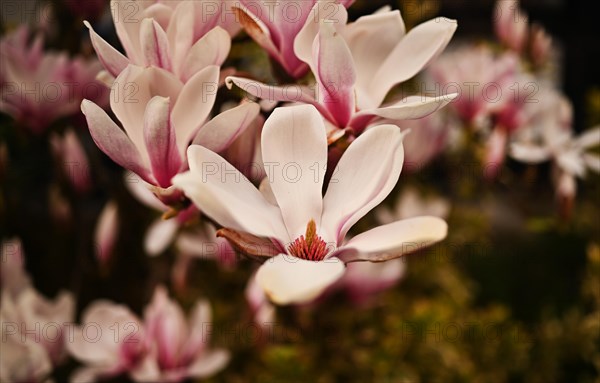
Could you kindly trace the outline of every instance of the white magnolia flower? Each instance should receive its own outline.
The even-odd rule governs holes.
[[[275,303],[282,304],[306,302],[316,297],[327,287],[343,275],[346,263],[354,261],[381,261],[397,257],[419,245],[428,245],[443,239],[447,232],[447,225],[443,220],[433,217],[419,217],[378,227],[346,240],[346,234],[356,222],[385,198],[393,188],[400,175],[404,157],[401,131],[395,125],[381,125],[369,129],[352,143],[341,158],[324,195],[322,193],[327,163],[327,141],[325,124],[314,106],[300,105],[276,109],[264,125],[262,136],[262,151],[268,182],[263,182],[262,192],[222,157],[200,146],[192,146],[188,151],[190,171],[175,177],[173,181],[202,211],[227,229],[269,239],[269,245],[257,249],[260,256],[274,256],[261,266],[256,275],[258,283]]]

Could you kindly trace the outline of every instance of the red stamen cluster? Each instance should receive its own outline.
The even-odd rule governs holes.
[[[303,259],[313,261],[322,261],[328,253],[327,244],[321,237],[316,234],[316,225],[313,219],[307,224],[306,234],[302,235],[289,245],[288,250],[291,255]]]

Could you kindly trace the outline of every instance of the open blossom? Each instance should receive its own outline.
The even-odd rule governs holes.
[[[559,124],[548,125],[541,132],[541,140],[534,142],[513,142],[510,148],[511,157],[523,162],[534,164],[552,160],[555,167],[555,182],[558,195],[570,200],[574,198],[576,191],[575,177],[584,178],[589,170],[600,174],[600,156],[586,151],[600,145],[600,126],[589,129],[578,136],[574,136],[572,130],[562,128]]]
[[[236,243],[250,236],[269,238],[262,244],[259,237],[250,246],[259,244],[255,255],[263,258],[273,256],[258,269],[257,282],[274,302],[284,304],[310,301],[344,274],[344,262],[359,261],[381,261],[402,255],[408,244],[422,246],[437,242],[446,236],[447,227],[445,221],[432,217],[420,217],[375,228],[346,241],[347,232],[357,221],[386,197],[397,182],[403,164],[402,133],[395,125],[383,125],[371,128],[352,143],[340,159],[334,180],[329,183],[325,197],[322,192],[327,164],[327,143],[326,130],[321,116],[314,107],[305,105],[276,109],[264,125],[262,136],[263,163],[277,165],[267,171],[268,182],[263,182],[262,192],[257,189],[238,171],[220,156],[201,146],[191,146],[188,151],[190,171],[175,177],[174,182],[201,210],[226,228],[227,238]]]
[[[210,335],[212,323],[212,313],[207,301],[198,301],[193,308],[187,320],[183,311],[179,305],[169,298],[166,290],[159,286],[155,291],[152,301],[146,308],[144,314],[149,353],[144,361],[144,375],[140,376],[138,381],[151,382],[179,382],[188,378],[206,378],[223,369],[229,360],[229,354],[226,350],[209,348]]]
[[[19,240],[11,240],[2,243],[1,297],[0,318],[3,338],[0,356],[0,381],[5,382],[43,382],[48,376],[54,367],[64,362],[66,354],[65,344],[68,324],[72,322],[75,312],[75,304],[74,297],[68,292],[60,292],[55,299],[51,300],[44,297],[32,286],[30,277],[24,269],[21,245]]]
[[[187,169],[186,150],[190,142],[205,146],[217,152],[225,150],[229,145],[254,119],[259,112],[259,107],[254,103],[245,103],[218,115],[209,121],[209,115],[215,101],[219,71],[218,66],[208,66],[193,76],[185,85],[171,73],[156,67],[141,67],[130,65],[116,78],[111,91],[111,104],[112,110],[123,126],[123,131],[100,107],[85,99],[81,106],[86,117],[92,137],[99,148],[115,162],[137,174],[145,181],[155,187],[155,193],[166,204],[179,203],[179,197],[171,188],[171,177]]]
[[[27,27],[23,26],[5,37],[0,42],[0,86],[1,90],[0,111],[8,114],[35,134],[40,134],[57,119],[77,113],[81,102],[86,97],[102,105],[107,101],[105,87],[95,79],[101,68],[100,62],[94,60],[86,60],[82,58],[70,58],[65,52],[43,52],[44,42],[42,36],[37,36],[30,45],[28,42],[30,33]]]
[[[228,77],[225,82],[229,86],[235,84],[252,95],[267,100],[304,103],[314,105],[327,121],[330,135],[338,135],[348,128],[356,135],[360,134],[371,124],[380,119],[392,121],[418,118],[428,115],[449,102],[455,95],[436,97],[412,96],[382,106],[387,93],[396,85],[413,77],[446,47],[456,28],[456,21],[440,18],[423,23],[407,33],[399,11],[383,10],[372,15],[361,17],[355,23],[346,24],[348,11],[339,3],[335,12],[328,12],[322,8],[332,5],[327,2],[318,2],[312,9],[309,17],[294,41],[294,51],[297,57],[309,66],[316,80],[316,85],[312,88],[296,85],[284,87],[270,86],[248,79],[237,77]]]
[[[145,355],[145,331],[141,321],[125,306],[117,304],[104,300],[99,300],[92,303],[82,314],[82,326],[75,326],[73,330],[73,340],[67,343],[68,350],[71,355],[85,365],[74,372],[70,379],[72,383],[89,383],[101,379],[127,373],[135,379],[138,373],[143,373],[143,367],[140,362]],[[87,328],[94,329],[95,333],[91,330],[87,333]]]
[[[234,16],[231,12],[229,1],[204,2],[181,0],[164,1],[154,0],[137,1],[131,0],[111,0],[112,16],[118,36],[126,52],[126,56],[122,54],[104,40],[93,30],[91,25],[86,22],[94,48],[99,58],[111,79],[115,78],[130,64],[145,66],[153,65],[174,73],[181,81],[186,82],[198,72],[210,65],[221,66],[229,53],[232,35],[239,31]]]
[[[519,67],[518,57],[511,53],[495,54],[491,48],[485,45],[466,45],[442,54],[430,67],[428,72],[438,86],[448,91],[457,91],[458,95],[448,106],[466,125],[477,128],[484,124],[490,117],[491,113],[499,108],[507,100],[506,96],[513,93],[507,88],[514,84]],[[503,97],[497,97],[497,89],[501,89]]]
[[[348,8],[354,0],[309,0],[297,1],[285,0],[276,2],[265,0],[240,0],[241,6],[234,7],[241,24],[249,35],[269,54],[271,58],[277,61],[289,76],[293,78],[299,78],[305,75],[309,68],[307,63],[298,58],[294,50],[294,41],[306,22],[310,22],[311,9],[319,2],[321,11],[333,15],[337,10],[337,3]]]

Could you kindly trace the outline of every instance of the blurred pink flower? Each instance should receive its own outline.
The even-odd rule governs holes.
[[[51,144],[54,154],[62,168],[64,173],[74,189],[80,193],[86,193],[91,187],[91,180],[89,163],[84,149],[77,135],[72,129],[67,129],[62,137],[57,134],[53,134],[50,139]]]
[[[408,131],[403,140],[403,144],[405,152],[405,161],[403,169],[407,172],[415,172],[420,170],[438,155],[446,148],[450,132],[450,128],[445,111],[434,113],[419,119],[409,120],[398,122],[398,126],[404,131]]]
[[[516,81],[515,77],[519,69],[518,57],[510,53],[496,54],[486,45],[465,45],[445,53],[432,63],[429,73],[438,86],[446,92],[456,91],[459,95],[448,105],[467,127],[478,128],[485,124],[492,111],[498,109],[502,103],[506,102],[506,94],[511,94],[508,88]],[[499,97],[495,94],[499,88],[504,97]]]
[[[343,129],[349,128],[355,135],[359,135],[370,125],[380,119],[391,121],[420,118],[432,113],[452,100],[455,95],[446,95],[438,97],[411,96],[381,107],[387,93],[395,86],[411,78],[415,75],[446,47],[456,28],[456,21],[440,18],[421,24],[407,33],[399,11],[382,10],[372,15],[364,16],[353,23],[347,24],[347,11],[342,5],[329,2],[317,2],[294,42],[294,52],[299,59],[308,64],[316,80],[316,85],[312,88],[296,85],[278,87],[239,77],[226,77],[226,84],[229,88],[234,84],[256,97],[267,100],[304,103],[314,105],[328,123],[329,136],[332,141],[344,133]],[[329,15],[332,19],[326,20]]]
[[[85,365],[73,373],[70,380],[74,383],[88,383],[125,373],[129,374],[134,380],[139,381],[137,376],[144,376],[145,370],[141,362],[147,353],[146,344],[146,333],[142,323],[126,306],[117,304],[104,300],[96,300],[82,314],[82,325],[74,327],[72,340],[66,344],[70,354]]]
[[[2,284],[1,293],[0,319],[3,337],[0,358],[0,380],[8,382],[42,382],[51,372],[54,367],[64,362],[66,354],[65,343],[67,339],[68,330],[67,326],[72,322],[75,312],[75,302],[72,293],[61,291],[54,300],[50,300],[44,297],[32,286],[30,277],[23,267],[23,254],[20,241],[15,239],[3,242],[1,280]]]
[[[355,0],[327,0],[323,1],[311,0],[295,1],[285,0],[277,2],[265,0],[241,0],[239,5],[233,8],[246,32],[251,37],[275,60],[279,63],[288,75],[296,79],[305,75],[309,68],[307,63],[298,58],[294,50],[294,41],[306,22],[310,22],[311,9],[320,2],[321,9],[333,15],[337,8],[336,3],[348,8]]]
[[[111,0],[111,11],[118,36],[126,52],[126,57],[110,45],[97,34],[89,23],[85,22],[89,30],[92,43],[100,60],[108,73],[108,78],[114,79],[130,64],[145,66],[152,65],[174,73],[181,81],[186,82],[198,72],[211,65],[221,66],[230,51],[231,38],[239,29],[232,13],[230,1],[215,0],[211,2],[179,0],[166,1],[154,0],[139,1],[129,0]]]
[[[312,105],[277,108],[265,123],[262,135],[262,151],[264,164],[294,164],[297,176],[292,183],[284,170],[267,171],[269,186],[260,191],[223,158],[200,146],[191,146],[189,150],[190,171],[176,176],[173,181],[203,212],[225,227],[237,231],[271,239],[275,253],[264,251],[263,256],[275,256],[260,267],[257,274],[257,281],[271,299],[278,304],[300,303],[312,300],[343,275],[346,261],[383,261],[382,254],[395,257],[402,255],[406,242],[417,243],[424,246],[439,241],[446,236],[447,226],[443,220],[431,217],[420,217],[374,228],[345,242],[346,233],[357,221],[386,197],[397,182],[403,162],[402,133],[395,125],[382,125],[371,128],[352,143],[341,158],[338,169],[323,198],[322,191],[327,163],[327,146],[326,131],[322,117]],[[207,164],[216,166],[221,170],[213,174],[201,171]]]
[[[229,353],[222,349],[210,349],[208,345],[212,331],[212,313],[207,301],[198,301],[193,308],[187,321],[182,310],[177,303],[170,299],[165,288],[159,285],[155,291],[152,301],[145,309],[144,316],[148,348],[149,352],[143,362],[144,368],[144,373],[138,377],[137,381],[156,382],[179,382],[189,378],[207,378],[225,367],[229,360]]]
[[[528,18],[519,5],[519,0],[498,0],[496,4],[494,18],[494,26],[497,37],[504,45],[518,53],[522,53],[527,42],[528,26]]]
[[[0,84],[2,96],[0,100],[0,111],[8,114],[36,134],[40,134],[57,119],[77,113],[81,102],[85,98],[91,99],[103,106],[107,102],[105,86],[96,80],[96,76],[101,69],[100,63],[95,60],[85,60],[81,58],[69,58],[67,53],[43,52],[43,38],[39,35],[29,44],[30,31],[25,25],[3,38],[0,42]]]
[[[86,117],[92,137],[99,148],[115,162],[140,176],[143,180],[156,187],[155,193],[166,205],[181,203],[181,194],[172,188],[171,177],[187,169],[186,150],[192,140],[196,144],[202,145],[216,152],[222,152],[251,124],[260,111],[257,103],[244,103],[209,120],[209,115],[215,101],[218,84],[219,68],[211,65],[196,73],[185,85],[171,73],[156,67],[145,68],[129,65],[114,82],[111,92],[111,108],[124,127],[123,131],[100,107],[85,99],[81,106]]]

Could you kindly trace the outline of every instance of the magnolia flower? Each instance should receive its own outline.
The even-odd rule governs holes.
[[[507,52],[497,56],[487,45],[466,45],[443,54],[430,67],[428,72],[435,81],[437,86],[441,87],[444,91],[457,91],[458,95],[449,106],[463,123],[474,128],[480,128],[490,118],[490,114],[501,107],[513,93],[507,88],[515,83],[519,65],[518,58],[513,54]]]
[[[135,380],[138,375],[142,376],[145,372],[141,361],[146,354],[145,331],[141,321],[125,306],[103,300],[99,300],[92,303],[82,314],[82,326],[75,326],[73,330],[73,339],[66,344],[70,354],[85,365],[77,370],[71,377],[71,382],[78,383],[89,383],[101,379],[127,373]]]
[[[102,109],[90,101],[84,100],[81,107],[86,117],[92,137],[99,148],[115,162],[137,174],[144,180],[155,187],[154,193],[166,204],[179,203],[180,196],[171,187],[171,178],[176,174],[187,169],[186,150],[191,141],[218,152],[223,151],[254,119],[259,112],[259,106],[253,103],[245,103],[223,113],[208,121],[209,114],[215,101],[219,71],[217,66],[209,66],[200,71],[184,84],[170,73],[159,68],[153,67],[143,68],[130,65],[116,79],[111,91],[111,107],[116,116],[122,123],[124,130],[120,129]]]
[[[138,376],[138,381],[151,382],[179,382],[189,378],[206,378],[223,369],[229,360],[229,353],[222,349],[211,350],[208,345],[212,328],[211,310],[209,304],[205,301],[197,301],[187,321],[180,306],[170,299],[165,288],[158,286],[155,291],[152,301],[146,308],[144,314],[148,343],[149,352],[144,361],[144,376]]]
[[[576,191],[575,177],[584,178],[589,170],[600,174],[600,155],[586,152],[589,149],[600,145],[600,126],[592,128],[575,137],[570,129],[563,129],[557,124],[547,126],[542,132],[541,143],[525,143],[513,142],[510,148],[510,153],[513,158],[526,163],[535,164],[550,160],[555,164],[555,182],[558,195],[570,200],[574,198]]]
[[[61,291],[54,300],[48,300],[32,287],[30,275],[24,270],[23,259],[23,254],[20,241],[16,239],[3,242],[1,279],[2,285],[2,304],[0,308],[0,321],[2,321],[2,352],[0,356],[0,379],[9,382],[40,381],[51,372],[54,366],[58,365],[64,361],[66,335],[68,331],[67,326],[73,321],[75,305],[74,298],[71,293]]]
[[[51,135],[51,143],[54,155],[58,160],[68,180],[74,189],[80,193],[86,193],[91,187],[91,180],[89,163],[85,152],[77,135],[72,129],[68,129],[63,136],[56,134]]]
[[[518,0],[498,0],[496,4],[494,19],[494,26],[496,34],[500,41],[508,47],[516,52],[521,53],[525,47],[527,41],[528,27],[528,16],[520,9]]]
[[[107,101],[105,87],[94,79],[101,68],[100,62],[94,61],[87,61],[81,58],[69,58],[66,53],[43,53],[43,37],[37,36],[29,46],[29,30],[24,26],[0,40],[0,84],[1,90],[0,111],[8,114],[36,134],[40,134],[52,123],[59,118],[75,114],[78,110],[79,105],[84,98],[92,99],[103,105]]]
[[[283,304],[310,301],[344,274],[344,263],[354,261],[381,261],[402,255],[407,243],[425,245],[439,241],[446,236],[447,227],[444,221],[431,217],[421,217],[375,228],[345,241],[346,233],[357,221],[386,197],[397,182],[403,162],[402,133],[394,125],[381,125],[368,130],[351,144],[340,160],[334,177],[328,185],[326,195],[321,196],[327,163],[327,140],[324,122],[316,109],[308,104],[292,107],[276,109],[264,125],[262,136],[263,163],[270,166],[261,192],[220,156],[201,146],[191,146],[188,151],[190,171],[175,177],[173,181],[201,210],[226,228],[226,237],[234,242],[241,242],[250,236],[269,238],[263,241],[258,238],[247,245],[255,247],[255,255],[263,257],[271,257],[257,272],[257,282],[275,303]]]
[[[246,32],[269,54],[271,58],[277,61],[289,76],[297,79],[305,75],[309,69],[307,64],[298,58],[294,50],[294,41],[305,23],[311,22],[309,16],[312,8],[319,2],[323,11],[333,15],[337,9],[336,2],[347,8],[352,4],[354,0],[311,0],[295,1],[285,0],[277,2],[266,0],[240,0],[241,5],[233,8]]]
[[[233,15],[228,18],[229,1],[204,2],[180,0],[167,1],[151,0],[142,1],[126,0],[111,0],[111,11],[118,36],[126,52],[126,57],[110,45],[95,32],[89,23],[85,23],[89,30],[92,43],[100,60],[107,72],[107,79],[109,83],[131,64],[142,66],[153,65],[174,73],[181,81],[186,82],[198,72],[211,65],[220,66],[225,60],[229,52],[231,44],[230,34],[235,34],[238,30]]]
[[[20,323],[16,313],[16,308],[12,297],[7,292],[3,291],[2,296],[2,304],[0,308],[0,325],[2,329],[2,351],[0,354],[0,381],[9,383],[32,382],[44,382],[52,371],[52,363],[48,354],[42,345],[36,342],[28,341],[26,337],[22,336],[19,330]]]
[[[327,121],[332,140],[342,134],[344,129],[349,128],[356,135],[361,134],[368,125],[381,118],[393,121],[418,118],[428,115],[449,102],[455,95],[436,97],[412,96],[381,107],[386,94],[396,85],[409,79],[415,75],[446,47],[456,28],[456,21],[440,18],[423,23],[406,33],[404,24],[399,12],[385,9],[372,15],[361,17],[355,22],[346,25],[348,11],[340,4],[334,12],[326,10],[333,5],[328,2],[318,2],[312,9],[309,17],[294,41],[294,52],[299,59],[309,65],[316,81],[316,86],[312,88],[299,86],[277,87],[238,77],[227,77],[226,84],[230,87],[234,84],[256,97],[275,101],[298,102],[314,105]],[[332,20],[323,19],[330,15]]]

